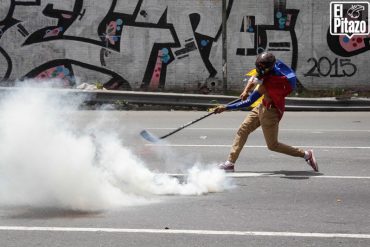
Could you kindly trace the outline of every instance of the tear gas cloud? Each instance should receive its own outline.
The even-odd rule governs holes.
[[[114,131],[103,130],[98,123],[102,119],[96,119],[93,135],[90,128],[94,123],[85,128],[78,127],[66,116],[71,112],[76,111],[84,99],[80,98],[62,97],[50,90],[23,87],[13,92],[0,99],[0,206],[26,206],[38,208],[51,207],[69,210],[94,211],[105,210],[153,202],[158,200],[157,195],[199,195],[223,191],[231,186],[223,171],[213,168],[206,168],[202,165],[196,164],[187,171],[186,181],[181,182],[177,178],[162,174],[155,173],[148,168],[145,163],[126,146]]]

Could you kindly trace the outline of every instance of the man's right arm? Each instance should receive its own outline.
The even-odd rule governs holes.
[[[246,100],[249,94],[249,92],[250,92],[255,88],[256,84],[256,78],[257,77],[254,76],[250,77],[246,86],[240,96],[240,97],[242,100]]]
[[[250,96],[248,93],[254,89],[256,85],[261,83],[260,79],[259,81],[255,76],[251,76],[253,77],[250,77],[246,86],[240,96],[241,100],[241,101],[228,105],[221,105],[215,108],[214,111],[215,114],[221,113],[226,110],[236,109],[249,106],[258,99],[261,95],[259,92],[259,89],[258,91],[254,91]]]

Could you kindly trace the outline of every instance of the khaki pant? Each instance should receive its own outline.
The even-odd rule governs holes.
[[[300,149],[278,142],[278,131],[280,118],[277,109],[273,107],[273,108],[268,109],[262,104],[258,105],[260,106],[255,107],[245,119],[241,125],[238,130],[231,149],[228,160],[235,163],[238,158],[240,153],[246,142],[250,133],[251,133],[261,125],[262,129],[268,149],[272,151],[278,152],[297,157],[304,157],[304,151]]]

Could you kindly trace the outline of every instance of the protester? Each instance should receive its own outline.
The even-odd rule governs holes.
[[[232,110],[250,106],[258,99],[262,96],[264,97],[261,103],[252,110],[242,123],[237,132],[230,152],[227,160],[223,163],[219,165],[219,168],[229,172],[233,172],[235,164],[243,147],[248,139],[249,134],[261,126],[266,143],[269,150],[286,154],[291,156],[304,158],[308,164],[312,167],[314,171],[318,172],[318,165],[315,158],[313,150],[304,150],[281,143],[278,140],[279,123],[285,110],[285,97],[291,93],[295,89],[296,83],[296,76],[293,70],[281,61],[276,59],[272,53],[264,52],[258,55],[255,63],[257,75],[250,78],[244,90],[240,95],[241,101],[228,105],[222,105],[215,108],[214,111],[217,115],[227,110]],[[250,95],[248,94],[255,89]],[[254,88],[258,85],[258,89]]]

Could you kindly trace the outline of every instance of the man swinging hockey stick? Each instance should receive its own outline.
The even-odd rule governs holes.
[[[269,150],[286,154],[291,156],[304,158],[308,164],[312,167],[314,171],[318,172],[318,166],[312,149],[306,151],[278,142],[278,133],[279,123],[283,115],[285,108],[285,97],[291,93],[295,89],[296,83],[296,76],[293,70],[281,61],[276,59],[272,53],[264,52],[258,55],[255,63],[257,75],[250,78],[244,90],[240,96],[242,101],[226,106],[222,105],[215,108],[213,112],[217,114],[227,110],[232,110],[250,106],[258,99],[262,96],[264,96],[262,103],[255,107],[245,119],[239,128],[235,137],[228,159],[223,163],[219,165],[219,168],[230,172],[234,172],[234,165],[238,158],[240,153],[246,142],[249,135],[261,125],[267,146]],[[257,85],[259,85],[258,89],[254,91],[248,96],[249,92]]]

